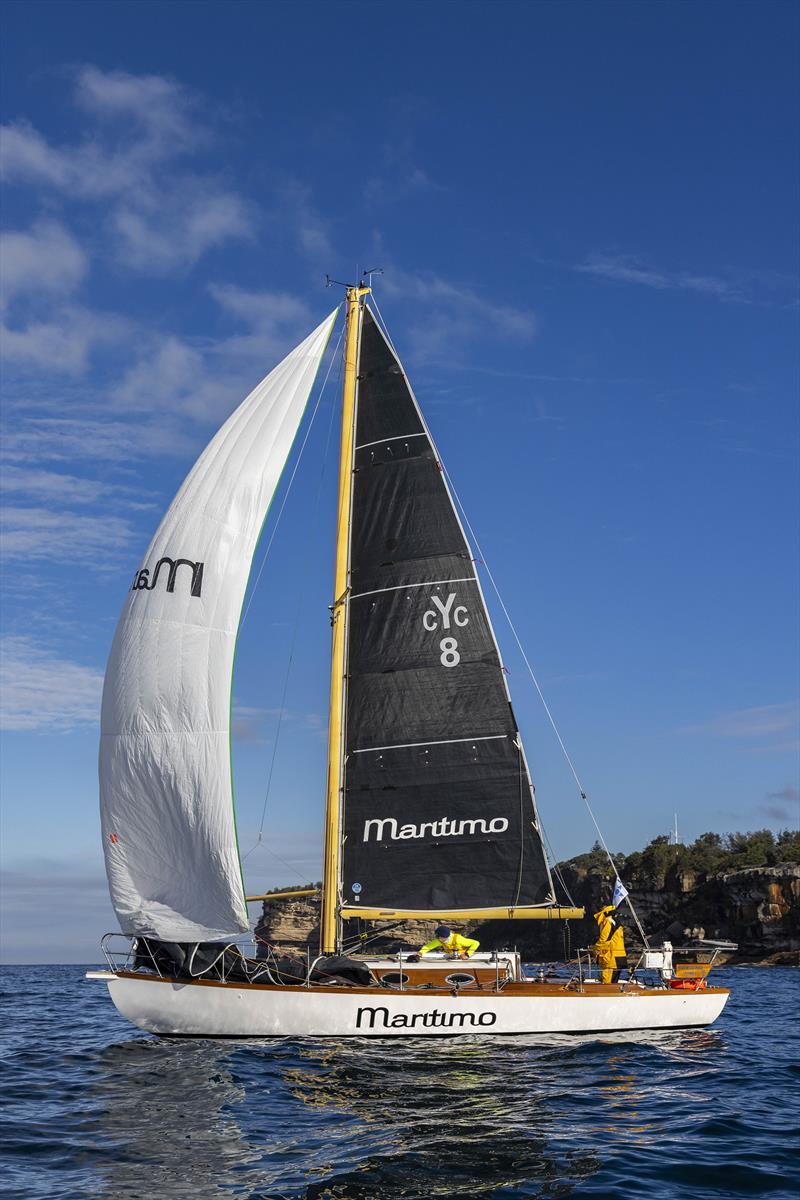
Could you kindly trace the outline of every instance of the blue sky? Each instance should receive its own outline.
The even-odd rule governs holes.
[[[94,960],[99,932],[115,926],[105,889],[97,813],[97,716],[104,664],[126,588],[163,510],[212,431],[261,376],[334,306],[323,277],[352,278],[357,266],[382,265],[376,297],[612,849],[634,850],[677,820],[685,841],[709,829],[781,828],[797,823],[797,525],[798,7],[785,3],[153,4],[7,3],[3,70],[4,572],[3,779],[6,955],[10,960]],[[257,840],[291,644],[295,645],[262,840],[244,861],[250,889],[319,877],[336,453],[325,455],[338,376],[335,364],[243,632],[235,684],[237,817],[245,853]],[[559,858],[587,849],[595,836],[496,605],[496,622],[547,832]]]

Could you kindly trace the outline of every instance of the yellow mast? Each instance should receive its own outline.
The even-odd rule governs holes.
[[[341,443],[334,592],[334,603],[332,611],[332,648],[327,787],[320,949],[323,954],[335,953],[337,947],[339,887],[340,823],[342,776],[346,615],[346,601],[348,578],[354,424],[361,311],[361,298],[370,292],[369,287],[348,287],[346,294],[346,329]]]

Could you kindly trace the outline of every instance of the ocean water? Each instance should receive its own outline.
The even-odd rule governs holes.
[[[103,983],[83,980],[83,967],[4,967],[3,971],[3,1195],[34,1200],[85,1200],[90,1197],[171,1200],[337,1198],[356,1200],[445,1197],[588,1197],[699,1200],[704,1197],[798,1196],[798,1032],[800,972],[790,969],[727,968],[714,977],[735,991],[719,1023],[707,1030],[583,1037],[296,1042],[161,1041],[131,1028],[116,1014]]]

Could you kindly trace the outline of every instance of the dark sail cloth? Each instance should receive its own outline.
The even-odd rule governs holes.
[[[425,426],[398,361],[367,308],[363,316],[358,376],[350,550],[342,881],[344,903],[433,912],[548,903],[552,888],[538,829],[531,783],[499,656],[470,551]]]

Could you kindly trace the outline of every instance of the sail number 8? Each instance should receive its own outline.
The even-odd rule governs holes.
[[[429,609],[423,614],[422,621],[425,630],[431,632],[466,626],[470,620],[465,605],[455,604],[457,594],[451,593],[445,602],[435,594],[432,598],[433,608]],[[448,668],[457,666],[460,661],[457,638],[450,635],[442,638],[439,643],[440,655],[439,663]]]

